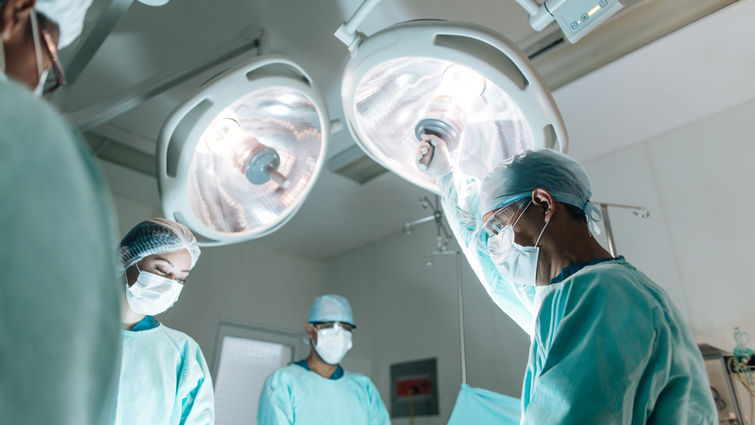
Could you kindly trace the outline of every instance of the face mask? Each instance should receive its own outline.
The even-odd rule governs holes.
[[[155,315],[163,312],[172,307],[178,299],[183,287],[183,285],[174,280],[151,273],[139,270],[139,274],[135,283],[129,287],[126,282],[126,291],[127,301],[131,309],[136,313],[150,315]]]
[[[536,286],[536,274],[540,248],[537,246],[547,226],[548,222],[546,222],[537,239],[535,246],[524,246],[517,244],[514,240],[514,227],[525,213],[531,202],[524,209],[513,225],[504,226],[499,232],[488,240],[488,251],[498,270],[505,279],[516,284]]]
[[[317,331],[317,343],[315,346],[315,350],[326,363],[333,365],[339,364],[345,355],[352,347],[352,334],[337,323],[331,328],[325,328]]]

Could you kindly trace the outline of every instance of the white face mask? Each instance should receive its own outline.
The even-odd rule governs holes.
[[[126,293],[127,301],[130,307],[134,312],[139,314],[154,315],[164,312],[174,305],[183,289],[183,285],[174,280],[151,273],[139,270],[139,274],[135,283],[129,287],[126,282]]]
[[[523,246],[516,243],[515,240],[514,227],[524,214],[531,203],[530,201],[524,209],[513,225],[504,226],[499,232],[488,240],[488,251],[491,258],[497,267],[498,270],[505,279],[515,284],[535,286],[537,282],[536,276],[540,248],[537,246],[549,222],[546,222],[534,246]]]
[[[326,363],[333,365],[339,364],[345,355],[352,347],[352,336],[351,332],[347,331],[337,323],[331,328],[324,328],[317,331],[317,342],[315,346],[315,350]]]

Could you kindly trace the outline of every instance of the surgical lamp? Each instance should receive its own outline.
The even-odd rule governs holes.
[[[158,182],[165,216],[187,225],[194,232],[202,245],[222,245],[264,236],[283,226],[297,211],[310,191],[323,165],[330,126],[326,105],[308,74],[297,64],[284,57],[270,55],[257,57],[249,63],[229,69],[204,84],[198,92],[174,111],[162,128],[157,149]]]
[[[565,151],[568,143],[563,121],[545,84],[525,55],[510,41],[490,30],[476,25],[435,20],[418,20],[401,23],[367,37],[355,30],[379,0],[365,0],[350,20],[342,25],[335,34],[348,47],[352,57],[345,68],[341,92],[345,117],[350,131],[358,144],[372,159],[409,181],[432,192],[438,193],[437,183],[417,167],[418,157],[425,167],[433,155],[433,147],[424,142],[434,137],[443,138],[462,173],[481,178],[494,167],[515,154],[526,150],[547,147]]]
[[[535,31],[541,31],[555,20],[570,43],[575,43],[615,14],[624,7],[622,0],[546,0],[541,6],[533,0],[515,0],[528,12],[530,25]]]

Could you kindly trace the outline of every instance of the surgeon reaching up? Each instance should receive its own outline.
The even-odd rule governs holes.
[[[448,221],[470,264],[493,301],[531,336],[531,348],[522,390],[522,425],[612,424],[623,425],[658,424],[717,424],[718,420],[702,358],[685,321],[665,291],[622,257],[613,258],[590,234],[588,224],[599,217],[590,201],[591,191],[590,179],[581,165],[567,155],[548,149],[529,151],[516,155],[492,171],[481,181],[460,173],[442,140],[435,138],[435,157],[426,172],[439,182]]]
[[[310,309],[309,322],[306,326],[307,336],[312,348],[308,357],[275,371],[266,381],[259,400],[258,419],[260,425],[307,425],[311,424],[346,425],[390,425],[390,418],[378,391],[369,378],[363,375],[346,371],[339,364],[346,354],[352,347],[352,334],[356,328],[351,307],[346,298],[338,295],[324,295],[315,299]]]
[[[122,271],[124,292],[121,313],[123,349],[114,423],[118,425],[152,424],[169,425],[206,425],[214,423],[214,397],[211,379],[205,359],[198,344],[184,333],[167,327],[155,320],[153,316],[165,312],[177,302],[191,270],[200,256],[200,250],[193,234],[184,225],[161,218],[155,218],[138,224],[128,232],[119,245],[119,258]]]

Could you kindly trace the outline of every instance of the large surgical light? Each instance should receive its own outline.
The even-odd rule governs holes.
[[[330,126],[325,104],[306,72],[291,60],[277,56],[260,56],[251,63],[228,70],[207,83],[191,98],[173,112],[161,131],[157,154],[160,192],[165,216],[190,226],[203,245],[220,245],[256,238],[271,233],[287,222],[299,208],[311,189],[322,167]]]
[[[491,169],[513,155],[528,149],[548,147],[566,151],[567,139],[563,123],[552,98],[544,83],[523,53],[511,42],[491,31],[479,26],[434,20],[411,21],[396,25],[367,38],[356,32],[354,21],[363,19],[373,2],[369,1],[362,5],[350,22],[341,26],[335,35],[349,46],[352,56],[345,70],[342,85],[342,101],[348,126],[360,147],[379,163],[413,183],[434,192],[439,191],[436,182],[417,167],[417,159],[422,140],[431,135],[445,140],[452,155],[464,173],[481,178]]]

